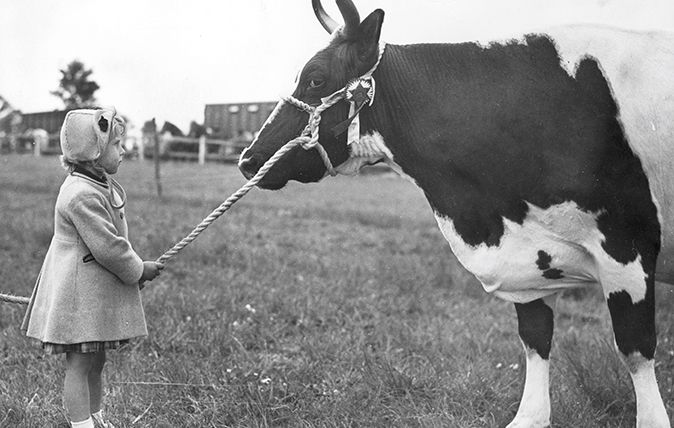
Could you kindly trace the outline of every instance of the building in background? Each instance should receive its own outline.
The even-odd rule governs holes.
[[[254,135],[260,128],[270,114],[274,109],[277,103],[278,102],[254,102],[240,103],[208,104],[205,106],[204,119],[204,125],[207,130],[208,134],[214,138],[225,139],[245,139],[251,142]]]
[[[67,111],[63,110],[56,110],[44,112],[26,113],[16,112],[12,119],[9,131],[4,131],[0,137],[0,152],[36,153],[36,146],[39,145],[37,153],[50,154],[60,154],[59,137],[60,128],[65,118]]]
[[[169,126],[178,129],[168,121],[161,130],[157,130],[159,140],[149,134],[144,137],[139,131],[134,134],[132,125],[125,141],[125,148],[129,157],[146,155],[152,158],[154,142],[159,141],[159,153],[162,158],[191,160],[200,158],[200,139],[202,135],[206,138],[202,155],[206,160],[237,161],[241,151],[250,144],[256,134],[277,105],[277,101],[236,103],[206,104],[204,111],[204,124],[191,123],[189,135],[185,136],[179,129],[177,134],[163,131],[170,131]],[[60,129],[68,110],[55,110],[43,112],[25,113],[16,112],[10,131],[9,118],[5,119],[9,131],[0,134],[0,153],[8,152],[44,154],[60,154],[59,137]]]
[[[21,130],[24,131],[32,129],[42,129],[51,135],[54,134],[59,134],[61,126],[66,117],[67,110],[55,110],[45,112],[23,113],[21,115]]]

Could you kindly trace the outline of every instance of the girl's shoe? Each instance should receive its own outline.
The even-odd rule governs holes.
[[[95,427],[98,428],[116,428],[112,423],[104,419],[104,418],[97,414],[98,415],[92,415],[92,418],[94,422]]]

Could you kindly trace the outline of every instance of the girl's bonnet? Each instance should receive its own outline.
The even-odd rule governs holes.
[[[69,111],[66,115],[60,134],[60,144],[64,160],[76,164],[97,161],[104,151],[111,138],[119,138],[125,134],[125,120],[117,114],[114,107],[101,109],[78,109]],[[126,195],[122,187],[112,177],[107,177],[110,184],[110,202],[115,209],[123,208],[126,201]],[[113,187],[118,192],[122,200],[120,204],[115,204],[115,199],[113,193]]]

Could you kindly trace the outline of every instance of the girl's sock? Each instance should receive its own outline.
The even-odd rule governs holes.
[[[83,421],[77,422],[71,422],[71,426],[74,428],[95,428],[94,425],[93,420],[90,416],[89,418]]]
[[[95,421],[97,419],[99,420],[103,420],[103,411],[102,409],[97,412],[93,413],[92,412],[92,417]]]

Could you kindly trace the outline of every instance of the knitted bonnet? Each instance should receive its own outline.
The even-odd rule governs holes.
[[[80,109],[69,111],[66,116],[60,132],[60,144],[64,158],[70,161],[94,161],[100,157],[114,132],[118,136],[124,135],[125,126],[124,121],[121,117],[117,116],[114,108],[107,109]]]

